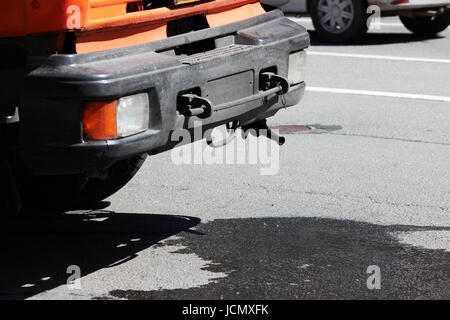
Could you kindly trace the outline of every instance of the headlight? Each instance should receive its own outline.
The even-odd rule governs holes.
[[[117,133],[118,137],[124,137],[128,136],[147,130],[149,125],[149,98],[147,93],[142,93],[121,98],[118,100],[117,111]]]
[[[302,82],[305,81],[306,61],[306,52],[304,51],[300,51],[292,53],[289,56],[289,62],[288,79],[292,81],[294,85]]]
[[[123,97],[118,100],[99,102],[90,102],[84,107],[83,114],[83,127],[84,137],[87,139],[99,140],[130,136],[147,130],[149,125],[149,98],[147,93],[142,93],[129,96]]]

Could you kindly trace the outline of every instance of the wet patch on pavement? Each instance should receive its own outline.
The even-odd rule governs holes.
[[[308,126],[302,125],[282,125],[278,126],[271,126],[271,129],[274,130],[278,130],[279,134],[288,134],[305,133],[310,131],[312,129]]]
[[[140,299],[439,299],[450,299],[450,252],[443,250],[430,250],[401,243],[392,235],[400,232],[449,231],[450,227],[379,226],[367,223],[342,220],[311,218],[262,218],[260,219],[242,219],[216,220],[196,227],[197,233],[180,233],[181,237],[170,244],[185,246],[181,253],[194,253],[204,259],[215,263],[206,268],[213,272],[228,273],[228,277],[222,278],[213,283],[189,289],[150,291],[116,290],[109,293],[116,298]],[[368,290],[367,280],[371,274],[367,274],[367,268],[372,265],[379,266],[381,271],[381,289]]]
[[[279,134],[295,134],[316,133],[325,133],[337,131],[342,129],[342,126],[336,125],[330,125],[312,124],[307,125],[285,125],[271,126],[270,128],[273,130],[277,130]]]

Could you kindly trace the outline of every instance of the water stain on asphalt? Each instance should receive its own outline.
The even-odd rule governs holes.
[[[294,134],[315,133],[327,133],[337,131],[342,129],[342,126],[338,125],[331,125],[313,124],[309,124],[307,125],[287,125],[271,126],[271,129],[276,130],[278,130],[279,135],[280,134]]]
[[[450,299],[450,253],[443,250],[429,250],[399,243],[393,235],[398,232],[449,231],[447,227],[382,226],[359,222],[329,219],[309,218],[265,218],[263,219],[240,219],[216,220],[199,226],[195,229],[199,233],[181,233],[179,239],[173,241],[172,245],[182,245],[184,253],[194,253],[203,259],[215,262],[206,269],[215,272],[226,272],[229,276],[206,285],[189,289],[150,291],[116,290],[109,293],[114,297],[133,299]],[[367,285],[368,274],[367,268],[373,265],[379,266],[381,271],[381,289],[368,290]]]
[[[77,264],[82,271],[83,280],[88,275],[106,268],[112,271],[107,276],[119,277],[127,284],[127,275],[113,274],[118,264],[127,264],[145,250],[162,246],[173,248],[185,248],[172,254],[193,254],[206,263],[204,267],[209,272],[224,275],[205,285],[186,289],[144,291],[132,290],[112,290],[109,297],[136,299],[299,299],[382,298],[419,299],[450,298],[450,252],[443,250],[431,250],[410,246],[398,241],[394,234],[409,232],[448,232],[450,227],[381,226],[352,221],[312,218],[265,218],[216,220],[202,225],[197,217],[169,215],[118,213],[99,210],[86,214],[65,214],[58,217],[22,219],[2,219],[0,225],[0,249],[2,253],[0,295],[1,299],[21,299],[31,297],[66,284],[68,276],[66,267]],[[366,271],[369,265],[378,265],[381,270],[381,290],[368,290],[366,284],[369,275]],[[111,290],[115,282],[111,279],[104,289]],[[190,276],[195,279],[195,270],[190,270]],[[173,270],[184,270],[182,264]]]
[[[271,129],[274,130],[278,130],[278,133],[281,134],[292,134],[309,132],[312,129],[308,126],[302,125],[282,125],[278,126],[272,126]]]

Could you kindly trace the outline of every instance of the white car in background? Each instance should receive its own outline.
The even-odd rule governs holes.
[[[343,42],[352,40],[364,34],[368,29],[367,22],[369,17],[376,12],[377,7],[368,7],[373,5],[378,6],[381,16],[399,16],[406,28],[415,33],[421,35],[434,35],[446,29],[450,23],[450,1],[436,0],[328,0],[261,0],[261,3],[267,8],[272,8],[276,7],[282,9],[285,13],[296,14],[310,14],[316,31],[319,36],[324,39],[333,42]]]

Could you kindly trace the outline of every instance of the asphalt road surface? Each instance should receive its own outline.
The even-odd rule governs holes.
[[[149,158],[137,176],[122,190],[96,209],[71,212],[55,218],[7,219],[0,224],[0,249],[2,253],[0,298],[61,299],[261,299],[389,298],[410,299],[450,298],[450,28],[438,37],[428,38],[414,36],[405,29],[396,18],[382,19],[381,29],[370,32],[364,40],[351,45],[331,45],[320,42],[312,30],[307,69],[308,90],[300,105],[279,112],[269,123],[286,133],[287,142],[279,151],[275,175],[261,175],[261,169],[268,163],[219,165],[175,164],[171,152]],[[79,268],[81,280],[68,287],[65,283]],[[308,20],[300,19],[308,27],[312,26]]]

